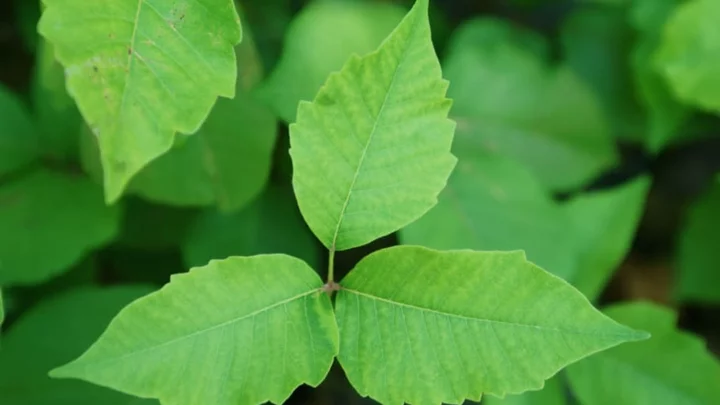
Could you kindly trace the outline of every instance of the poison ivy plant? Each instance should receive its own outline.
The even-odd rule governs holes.
[[[105,288],[89,287],[74,289],[48,299],[24,313],[3,337],[0,353],[0,403],[18,405],[46,405],[50,404],[67,405],[130,405],[132,397],[81,381],[53,380],[46,375],[48,370],[77,356],[102,330],[117,311],[131,301],[151,291],[151,287],[136,285]],[[157,401],[146,401],[142,405],[158,405]]]
[[[714,0],[689,0],[675,7],[666,24],[659,48],[655,56],[658,68],[670,85],[675,95],[684,102],[697,106],[703,109],[716,112],[720,111],[720,75],[717,70],[720,41],[715,25],[720,15],[720,3]]]
[[[0,86],[0,177],[26,166],[33,162],[38,155],[39,149],[37,136],[28,111],[18,98],[8,89],[1,85]]]
[[[509,159],[480,152],[473,154],[465,148],[456,169],[440,197],[439,202],[427,215],[400,231],[400,241],[405,244],[417,244],[439,249],[524,250],[531,261],[567,280],[592,300],[598,297],[609,278],[629,248],[641,215],[649,185],[649,178],[640,178],[626,185],[609,190],[582,194],[563,204],[555,202],[534,176],[519,164]]]
[[[615,304],[604,311],[616,321],[651,332],[652,336],[648,342],[628,344],[580,361],[568,368],[568,377],[574,392],[582,405],[604,405],[608,404],[627,405],[649,404],[666,405],[704,405],[716,402],[720,395],[720,387],[717,383],[720,372],[720,364],[707,350],[704,343],[697,337],[676,329],[676,314],[669,310],[646,302]]]
[[[316,1],[311,3],[294,18],[287,31],[281,57],[271,75],[259,90],[259,94],[285,122],[294,122],[299,100],[312,100],[330,73],[340,69],[351,54],[364,54],[374,50],[402,18],[404,10],[397,6],[386,3]]]
[[[432,207],[457,159],[449,152],[455,126],[447,117],[450,103],[431,39],[427,0],[420,0],[376,51],[363,57],[352,56],[339,73],[332,73],[312,103],[300,102],[297,122],[290,126],[293,184],[299,208],[314,235],[329,249],[329,272],[325,284],[305,261],[283,254],[232,256],[175,276],[161,289],[123,308],[97,341],[79,358],[50,372],[53,377],[78,378],[143,398],[158,398],[162,404],[253,405],[268,402],[282,404],[301,383],[316,387],[327,374],[336,356],[356,391],[386,404],[459,402],[489,393],[499,396],[536,389],[566,365],[597,352],[622,343],[646,338],[647,334],[619,324],[593,308],[590,302],[569,284],[527,261],[523,252],[440,251],[418,246],[395,246],[366,256],[339,284],[334,278],[334,251],[360,246],[407,225]],[[338,292],[335,311],[329,296]]]
[[[37,29],[54,47],[57,59],[64,66],[67,88],[98,141],[103,169],[106,201],[113,202],[119,198],[130,179],[149,163],[170,150],[176,133],[189,134],[196,132],[209,113],[218,96],[231,98],[235,97],[236,65],[233,48],[241,39],[240,23],[232,0],[200,0],[192,2],[177,2],[164,0],[88,2],[83,0],[44,0],[45,8]]]
[[[277,186],[270,186],[262,195],[245,208],[235,213],[225,214],[215,211],[205,211],[193,222],[182,244],[182,252],[185,265],[189,267],[203,266],[213,259],[220,259],[231,256],[249,256],[258,254],[283,253],[301,258],[317,271],[320,263],[315,239],[303,221],[296,205],[291,191]]]
[[[38,169],[24,176],[0,185],[0,240],[0,285],[23,285],[39,283],[59,274],[77,262],[90,250],[110,242],[118,234],[121,209],[115,206],[109,207],[103,203],[102,189],[83,176]]]
[[[249,92],[258,83],[263,75],[250,33],[246,30],[243,42],[237,48],[239,77],[235,96],[232,100],[222,99],[217,101],[207,119],[197,133],[190,136],[178,136],[172,149],[142,169],[128,185],[128,192],[156,202],[181,206],[201,206],[216,205],[226,212],[234,211],[246,205],[262,191],[268,179],[272,152],[276,141],[277,122],[269,110],[260,104]],[[102,178],[102,170],[99,159],[96,137],[86,131],[83,141],[84,166],[97,180]]]
[[[362,260],[343,281],[337,299],[337,313],[341,344],[338,358],[352,384],[361,395],[368,395],[384,404],[425,403],[461,403],[465,399],[479,400],[484,393],[502,396],[543,387],[543,382],[569,363],[627,340],[640,339],[642,335],[599,314],[583,296],[569,285],[528,262],[522,252],[437,251],[415,246],[397,246],[374,253]],[[531,349],[542,345],[542,351]]]
[[[637,32],[638,38],[631,55],[632,64],[637,92],[647,110],[648,130],[646,143],[651,151],[657,152],[674,138],[680,135],[680,126],[685,122],[689,115],[690,109],[676,100],[654,63],[654,56],[660,44],[665,25],[674,8],[681,2],[677,0],[635,0],[631,3],[630,16],[630,21]]]
[[[686,221],[679,238],[678,257],[678,274],[675,294],[681,301],[702,302],[720,302],[720,269],[718,265],[720,261],[720,253],[717,248],[716,242],[720,237],[720,184],[713,184],[709,190],[691,207],[685,221]]]
[[[501,20],[484,18],[469,21],[457,29],[451,41],[444,65],[444,75],[452,83],[447,94],[454,100],[452,116],[458,123],[457,149],[482,149],[511,157],[531,168],[546,187],[556,191],[567,191],[584,184],[616,161],[616,153],[602,109],[594,94],[568,66],[562,65],[552,69],[546,62],[549,57],[547,46],[541,37],[531,32],[516,28]]]

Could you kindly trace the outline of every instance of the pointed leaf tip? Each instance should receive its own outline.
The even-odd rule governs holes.
[[[327,375],[339,347],[337,326],[329,297],[321,291],[323,283],[315,272],[301,260],[285,255],[274,254],[213,260],[206,266],[191,269],[189,273],[173,276],[170,282],[160,290],[130,304],[121,311],[94,345],[76,360],[50,372],[54,378],[77,378],[143,398],[158,398],[163,404],[188,405],[200,403],[222,405],[254,405],[268,402],[283,403],[300,384],[317,386]],[[267,378],[277,366],[283,368],[272,378]]]
[[[437,195],[445,186],[457,159],[449,152],[456,124],[447,118],[451,103],[445,96],[448,84],[444,79],[432,42],[426,0],[420,0],[376,51],[364,57],[351,57],[340,72],[332,74],[312,102],[299,103],[297,121],[290,126],[290,151],[294,169],[293,184],[300,210],[310,228],[329,250],[344,250],[363,245],[399,229],[419,218],[437,203]]]
[[[438,251],[416,246],[397,246],[376,252],[364,258],[342,281],[336,304],[341,346],[338,359],[350,381],[358,392],[385,404],[422,403],[461,403],[466,399],[478,401],[484,393],[499,396],[540,389],[545,381],[566,366],[599,351],[647,336],[616,322],[595,309],[585,297],[566,282],[527,261],[521,252]]]

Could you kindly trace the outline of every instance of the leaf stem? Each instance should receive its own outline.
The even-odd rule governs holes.
[[[334,283],[334,264],[335,248],[333,245],[329,250],[328,270],[328,274],[327,283],[330,284]]]

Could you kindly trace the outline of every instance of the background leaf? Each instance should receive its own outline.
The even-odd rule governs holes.
[[[502,395],[540,389],[545,381],[568,364],[599,351],[629,341],[643,339],[646,335],[623,326],[602,315],[579,293],[562,280],[527,262],[522,252],[437,251],[415,246],[399,246],[378,251],[364,258],[342,281],[336,304],[341,344],[338,359],[354,388],[361,394],[388,405],[408,403],[460,403],[465,399],[479,400],[482,394]]]
[[[22,177],[0,185],[0,272],[0,285],[31,284],[46,280],[61,273],[80,260],[88,251],[112,241],[119,231],[120,207],[109,207],[104,204],[101,189],[88,179],[82,176],[39,169]]]
[[[298,104],[301,100],[312,101],[330,73],[341,69],[350,56],[354,54],[363,55],[376,49],[402,18],[405,12],[403,8],[387,3],[315,1],[311,3],[294,18],[286,33],[282,56],[271,75],[259,91],[260,95],[285,122],[294,122]]]
[[[656,64],[678,98],[685,102],[710,111],[720,111],[720,75],[716,69],[720,61],[717,55],[720,48],[720,37],[716,33],[715,25],[720,15],[720,3],[713,0],[691,0],[678,5],[667,21],[661,43],[656,55]]]
[[[647,145],[651,151],[657,152],[676,137],[682,134],[680,127],[688,118],[691,109],[676,100],[664,79],[660,74],[654,62],[654,55],[660,44],[665,25],[674,8],[679,4],[679,0],[635,0],[630,3],[630,20],[637,32],[638,38],[631,54],[631,58],[637,92],[640,98],[644,103],[647,110],[648,127],[647,132]]]
[[[173,276],[170,283],[157,292],[134,302],[122,310],[95,344],[76,360],[52,372],[51,376],[63,378],[79,378],[141,397],[159,398],[161,402],[182,405],[201,403],[224,405],[240,405],[259,404],[269,401],[278,404],[284,402],[295,388],[304,382],[315,387],[324,379],[337,352],[338,336],[330,298],[321,290],[322,280],[304,262],[286,255],[265,255],[250,257],[232,257],[222,261],[213,261],[204,267],[191,269],[187,274]]]
[[[90,287],[79,288],[50,298],[31,309],[20,317],[5,334],[0,351],[0,403],[16,405],[129,405],[131,398],[118,392],[79,381],[53,380],[47,375],[50,370],[80,354],[102,330],[107,323],[120,308],[132,300],[151,291],[151,287],[137,286],[118,286],[106,288]]]
[[[8,174],[30,164],[38,155],[38,141],[34,126],[30,118],[29,113],[19,99],[8,89],[0,84],[0,177]]]
[[[451,40],[447,56],[444,61],[444,75],[451,83],[448,95],[454,102],[451,115],[458,123],[457,149],[489,151],[511,157],[530,168],[548,189],[568,191],[584,184],[616,161],[616,154],[602,110],[593,93],[569,67],[562,65],[554,69],[546,65],[547,47],[542,38],[529,31],[518,29],[499,19],[481,18],[468,21],[458,28]]]
[[[483,405],[566,405],[567,403],[564,389],[563,380],[560,378],[561,374],[559,374],[545,382],[545,386],[540,391],[529,391],[519,395],[509,395],[502,399],[489,395],[483,398]]]
[[[298,111],[298,121],[290,126],[290,152],[294,167],[293,184],[301,212],[312,231],[330,251],[344,250],[363,245],[397,230],[418,218],[436,204],[437,195],[445,185],[456,160],[450,150],[455,124],[446,118],[451,103],[444,96],[448,83],[441,78],[441,70],[431,42],[427,0],[420,0],[376,52],[362,58],[353,55],[340,73],[332,74],[313,103],[301,102]]]
[[[649,188],[649,178],[642,177],[626,185],[608,190],[581,194],[566,203],[557,203],[530,172],[511,159],[481,152],[472,157],[465,151],[466,156],[460,158],[456,169],[440,197],[438,205],[417,221],[401,230],[398,237],[403,244],[417,244],[437,249],[512,250],[524,250],[531,261],[571,283],[591,300],[597,298],[629,249],[642,214],[646,195]]]
[[[653,335],[648,341],[620,346],[581,361],[567,368],[569,380],[582,405],[604,405],[608,404],[627,405],[653,404],[658,405],[704,405],[712,403],[720,396],[720,385],[716,384],[720,376],[720,363],[709,354],[699,338],[675,329],[676,317],[670,310],[645,302],[612,305],[605,310],[608,316],[627,325],[649,331]]]
[[[80,133],[83,124],[82,117],[73,99],[68,95],[65,85],[65,73],[63,67],[55,58],[55,50],[51,44],[41,37],[38,41],[38,58],[34,73],[32,93],[33,111],[40,133],[40,146],[44,155],[49,156],[62,160],[74,160],[78,157]],[[101,172],[98,178],[102,178]]]
[[[282,253],[302,259],[317,271],[319,267],[319,253],[313,236],[305,224],[294,202],[292,192],[281,187],[275,186],[269,188],[256,200],[251,205],[236,213],[230,214],[208,211],[199,216],[193,224],[183,245],[183,255],[185,263],[188,267],[206,265],[211,259],[221,259],[232,256],[247,256],[259,254]]]
[[[614,136],[624,140],[644,141],[644,126],[642,110],[635,96],[633,78],[629,60],[635,34],[628,23],[627,12],[627,5],[618,5],[600,6],[596,4],[586,4],[574,8],[572,13],[566,17],[561,28],[561,37],[563,52],[567,65],[574,70],[594,92],[602,106]]]
[[[679,238],[678,255],[678,281],[676,285],[676,296],[683,301],[706,302],[720,302],[720,251],[718,251],[717,243],[720,238],[720,184],[714,184],[707,191],[691,208],[689,212]]]
[[[576,245],[575,249],[579,258],[576,270],[566,279],[591,300],[598,298],[630,249],[643,213],[651,182],[649,177],[641,176],[634,180],[615,188],[587,193],[578,196],[565,205],[565,210],[569,216],[573,232],[572,239]]]
[[[56,48],[56,56],[65,68],[67,88],[77,103],[84,118],[98,138],[103,162],[106,200],[112,203],[119,198],[130,179],[147,164],[168,151],[172,146],[175,133],[190,134],[196,132],[219,96],[232,98],[235,94],[236,68],[232,47],[240,41],[241,33],[238,17],[232,0],[203,0],[179,3],[165,0],[150,0],[136,3],[119,0],[89,3],[83,0],[44,0],[45,8],[37,30]]]

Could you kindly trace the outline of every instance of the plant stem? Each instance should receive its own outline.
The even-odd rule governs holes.
[[[328,272],[328,274],[327,283],[330,284],[334,283],[334,262],[335,250],[334,245],[329,251]]]

